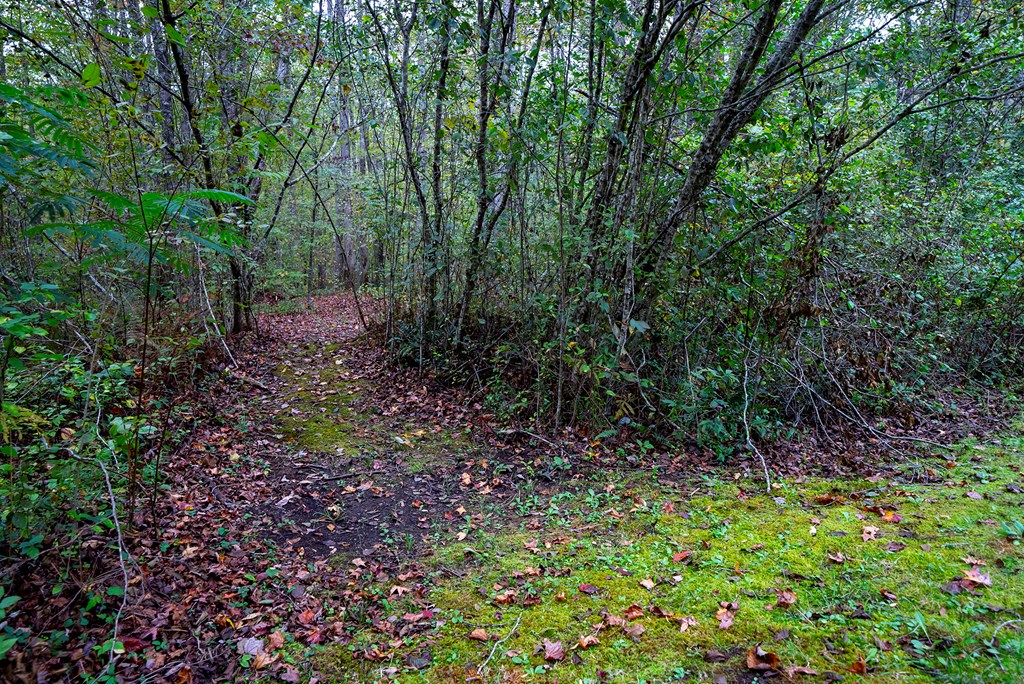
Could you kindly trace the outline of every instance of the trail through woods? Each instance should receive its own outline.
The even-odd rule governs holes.
[[[239,366],[211,385],[197,407],[193,431],[168,463],[168,483],[154,496],[156,525],[140,510],[123,542],[130,555],[119,565],[109,530],[83,531],[83,575],[61,580],[82,587],[75,597],[51,589],[59,572],[47,558],[25,567],[14,588],[23,597],[14,621],[34,634],[27,648],[14,650],[1,671],[9,681],[59,681],[113,665],[120,681],[174,682],[249,681],[321,682],[430,681],[679,681],[752,682],[771,673],[817,681],[1019,681],[1023,675],[1024,505],[1020,436],[956,446],[950,454],[907,462],[877,445],[848,454],[841,478],[825,476],[823,458],[772,451],[773,491],[765,494],[758,461],[748,457],[724,468],[693,454],[616,450],[572,434],[557,444],[540,435],[498,428],[475,391],[452,389],[413,369],[395,368],[363,334],[349,298],[323,297],[311,312],[263,316],[260,333],[238,349]],[[117,646],[111,654],[98,647],[112,636],[112,619],[69,625],[67,648],[56,647],[51,631],[74,614],[95,587],[120,587],[122,575],[129,578],[117,619]]]

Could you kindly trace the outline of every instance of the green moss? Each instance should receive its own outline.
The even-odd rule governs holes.
[[[834,671],[865,682],[984,681],[1017,682],[1024,676],[1024,643],[1013,613],[1024,612],[1024,549],[1003,533],[1002,521],[1023,520],[1020,496],[1006,492],[1005,484],[1019,481],[1020,439],[992,448],[969,447],[948,467],[935,464],[945,482],[934,484],[820,480],[778,483],[772,494],[747,495],[757,483],[708,483],[691,499],[682,491],[613,477],[611,494],[599,483],[553,496],[543,510],[544,528],[534,532],[517,526],[490,534],[474,530],[466,540],[436,550],[435,567],[462,568],[464,578],[438,573],[432,597],[445,621],[432,643],[433,666],[425,671],[401,673],[402,681],[452,681],[448,666],[479,665],[495,645],[466,639],[478,627],[502,641],[488,666],[494,672],[521,670],[534,681],[593,682],[599,669],[608,673],[608,681],[669,681],[690,675],[709,680],[714,673],[743,671],[745,652],[757,642],[778,655],[784,665],[809,666],[819,672]],[[983,559],[993,586],[951,596],[941,588],[970,568],[963,558]],[[552,666],[533,652],[546,638],[570,647],[587,634],[597,634],[600,644]],[[603,612],[620,615],[634,602],[643,608],[644,633],[635,640],[617,628],[596,629]],[[536,606],[500,605],[494,599],[509,586],[540,599]],[[721,630],[715,615],[722,601],[739,603],[732,626]],[[678,622],[650,614],[653,606],[678,616],[693,616],[698,622],[683,633]],[[798,602],[789,609],[775,607],[780,590],[795,590]],[[859,677],[845,670],[863,656],[871,672]],[[740,653],[723,663],[707,662],[708,651]],[[693,553],[685,565],[674,560],[673,554],[683,550]],[[864,527],[878,527],[875,540],[863,540]],[[594,596],[579,592],[581,583],[600,588]],[[652,591],[640,585],[646,578],[657,582]],[[539,540],[535,551],[525,547],[530,539]],[[893,509],[901,519],[882,516]],[[527,568],[544,568],[540,577]],[[775,640],[786,629],[788,639]]]

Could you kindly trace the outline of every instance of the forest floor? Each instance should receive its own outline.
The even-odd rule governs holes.
[[[157,505],[160,523],[131,541],[134,568],[113,653],[102,653],[103,619],[58,654],[50,638],[17,655],[8,675],[29,681],[29,672],[75,673],[113,657],[122,681],[451,682],[760,682],[769,679],[817,682],[1024,682],[1024,435],[963,442],[939,457],[887,458],[882,448],[834,472],[791,465],[767,492],[759,464],[749,460],[719,467],[713,461],[655,452],[625,458],[579,437],[556,445],[536,435],[498,428],[479,398],[387,364],[379,350],[364,342],[348,299],[321,298],[314,312],[264,316],[262,337],[238,355],[241,367],[209,391],[218,413],[206,416],[168,465],[173,481]],[[119,577],[112,567],[95,585]]]

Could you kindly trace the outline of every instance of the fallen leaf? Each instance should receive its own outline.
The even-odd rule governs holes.
[[[862,528],[862,537],[863,541],[871,541],[876,539],[876,536],[879,531],[879,528],[869,525]]]
[[[680,632],[686,632],[690,627],[694,627],[699,624],[696,618],[692,616],[684,616],[676,619],[680,622]]]
[[[586,583],[584,584],[580,584],[578,588],[580,592],[589,595],[595,595],[600,591],[598,587],[592,584]]]
[[[639,605],[634,603],[625,610],[623,614],[626,620],[635,620],[643,615],[643,609]]]
[[[488,641],[490,637],[485,630],[481,628],[478,628],[471,631],[468,636],[469,639],[483,642]]]
[[[600,643],[598,637],[594,635],[585,635],[578,640],[577,645],[580,649],[585,650]]]
[[[885,550],[892,552],[898,552],[904,550],[906,547],[906,545],[896,541],[892,541],[885,545]]]
[[[992,587],[992,583],[989,574],[981,572],[979,566],[974,566],[968,570],[962,570],[965,579],[975,584]]]
[[[684,550],[677,553],[673,554],[672,558],[674,562],[678,563],[686,560],[691,557],[692,553],[690,550]]]
[[[806,666],[789,666],[783,669],[783,672],[787,678],[792,679],[798,674],[804,674],[814,676],[818,675],[818,672]]]
[[[898,601],[898,597],[895,593],[890,590],[886,589],[881,589],[880,593],[884,598],[890,601]]]
[[[839,564],[843,564],[847,558],[840,552],[836,552],[835,554],[831,553],[828,553],[828,559],[834,563]]]
[[[640,581],[639,583],[641,586],[649,590],[653,590],[655,583],[652,579],[648,578]]]
[[[640,637],[645,631],[645,628],[642,624],[636,623],[624,625],[622,630],[627,634],[635,639]]]
[[[734,602],[719,602],[720,608],[716,612],[715,617],[719,622],[719,629],[727,629],[732,625],[736,610],[738,610],[738,604]]]
[[[787,590],[777,591],[778,597],[775,607],[785,609],[787,609],[797,602],[797,596],[794,590],[789,589],[785,589]]]
[[[976,500],[980,500],[984,498],[980,493],[972,491],[968,491],[965,495],[967,497]]]
[[[749,650],[746,659],[746,665],[748,669],[757,671],[776,670],[780,664],[780,660],[776,654],[768,652],[761,648],[761,644],[757,644]]]
[[[561,641],[555,641],[553,642],[545,638],[543,642],[545,660],[554,662],[561,661],[565,656],[565,652]]]
[[[860,655],[856,661],[849,667],[848,666],[847,670],[856,674],[867,674],[867,667],[866,662],[863,655]]]

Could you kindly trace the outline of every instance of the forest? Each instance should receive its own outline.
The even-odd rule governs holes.
[[[519,683],[1024,682],[1024,4],[1005,0],[8,0],[0,2],[0,680],[14,682],[442,682]]]

